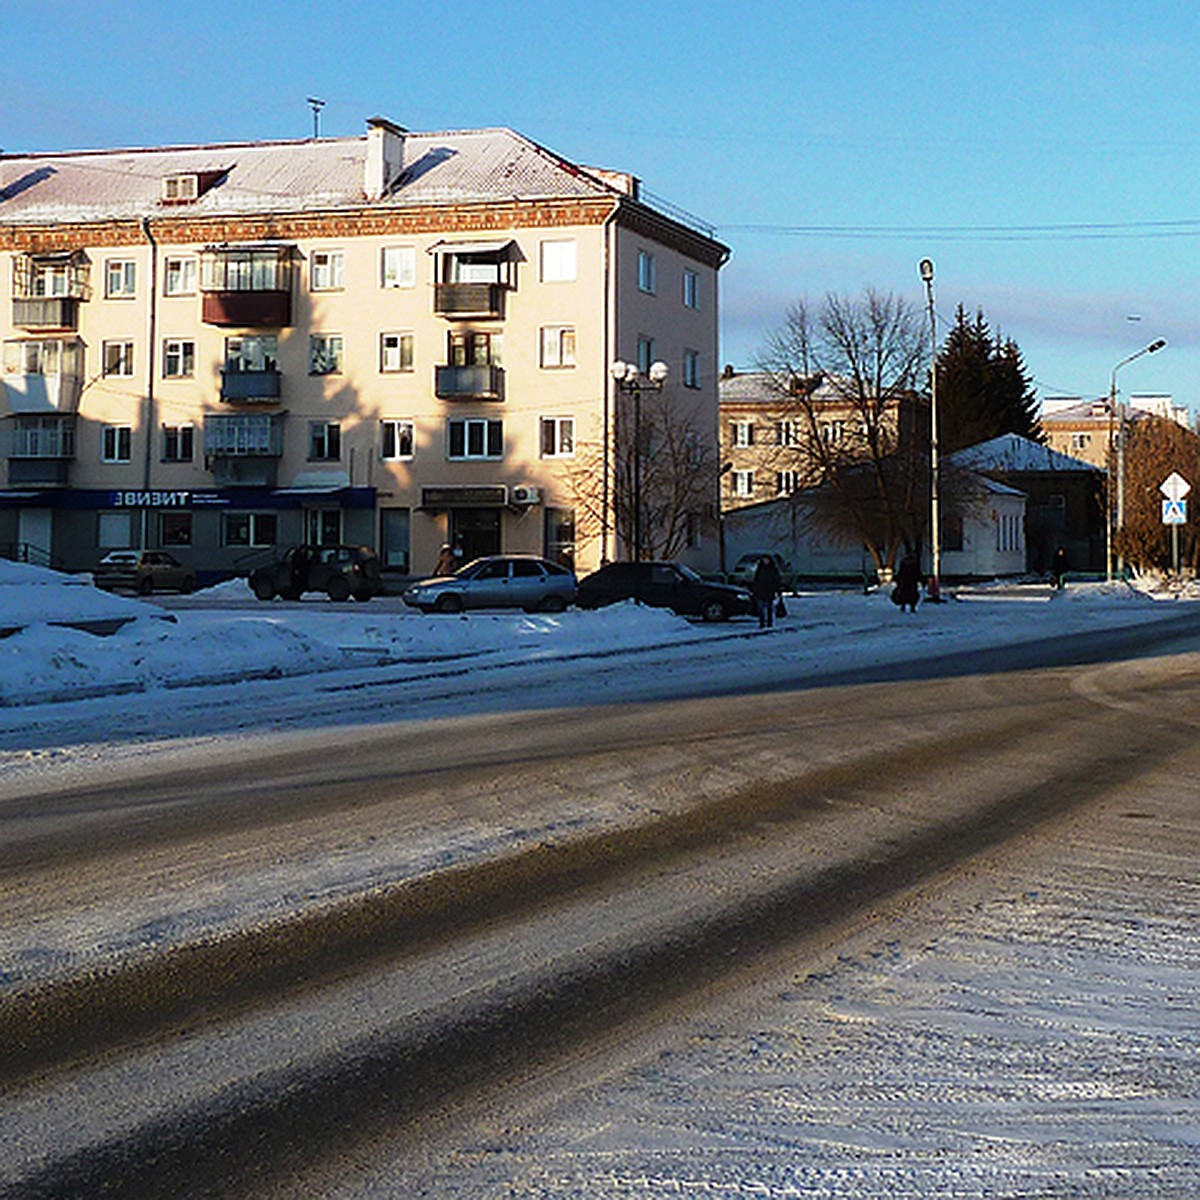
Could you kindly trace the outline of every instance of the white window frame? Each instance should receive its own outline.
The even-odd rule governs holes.
[[[313,420],[308,423],[308,439],[307,460],[311,462],[337,462],[341,460],[341,423],[336,421]]]
[[[657,270],[655,253],[639,249],[637,263],[637,282],[638,290],[646,294],[652,295],[656,294],[657,280]]]
[[[700,277],[698,272],[685,267],[682,277],[682,302],[684,307],[694,310],[700,310]]]
[[[273,371],[278,370],[278,336],[273,334],[263,335],[248,334],[229,337],[225,338],[225,371],[233,373]]]
[[[554,325],[540,327],[540,346],[539,358],[541,369],[567,369],[576,367],[576,331],[574,325]]]
[[[383,246],[380,257],[380,287],[387,289],[398,288],[409,289],[416,287],[416,247],[411,245]]]
[[[574,458],[575,452],[575,419],[569,417],[540,417],[539,444],[541,457],[548,459]]]
[[[169,338],[163,342],[163,361],[162,372],[163,378],[187,378],[195,376],[196,345],[193,339]]]
[[[379,369],[381,373],[410,373],[414,371],[414,349],[415,341],[413,331],[388,331],[380,334]]]
[[[132,427],[128,425],[106,424],[101,426],[101,462],[108,464],[118,464],[132,462]]]
[[[750,420],[733,420],[730,424],[730,441],[733,448],[743,449],[751,447],[755,444],[754,435],[754,422]]]
[[[575,282],[578,277],[578,247],[575,239],[552,239],[542,241],[540,245],[540,281],[545,283]]]
[[[255,548],[275,545],[278,534],[278,518],[275,512],[226,512],[222,514],[221,532],[222,546],[244,547]],[[229,524],[231,520],[246,521],[247,537],[245,541],[229,538]]]
[[[415,456],[415,422],[410,419],[380,419],[380,457],[382,461],[411,461]]]
[[[448,461],[500,461],[504,455],[503,421],[498,418],[449,418],[446,424],[446,456]],[[453,447],[455,439],[454,430],[461,428],[462,452],[455,453]],[[489,449],[497,440],[499,444],[498,450]],[[472,449],[473,441],[478,448]]]
[[[317,376],[341,374],[343,370],[344,342],[341,334],[311,334],[309,352],[309,374]]]
[[[110,259],[105,261],[105,298],[129,299],[136,295],[136,259]]]
[[[312,250],[310,260],[310,291],[332,291],[344,289],[344,281],[345,253],[340,249]]]
[[[173,256],[166,258],[164,265],[164,295],[169,297],[194,295],[197,291],[198,269],[198,258],[193,256]]]
[[[732,493],[734,497],[747,499],[754,497],[754,470],[734,470],[730,473]]]
[[[189,422],[176,425],[163,424],[162,429],[162,441],[161,462],[168,463],[193,462],[195,457],[196,435],[196,427]]]
[[[130,339],[113,339],[102,342],[102,372],[104,377],[131,378],[134,374],[134,341]]]
[[[800,473],[792,468],[776,471],[776,495],[781,496],[791,495],[799,489]]]
[[[699,351],[689,349],[684,351],[682,379],[683,386],[693,389],[701,389],[700,355]]]

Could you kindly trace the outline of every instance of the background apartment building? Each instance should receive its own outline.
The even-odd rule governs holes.
[[[648,204],[632,176],[577,167],[507,129],[411,134],[377,117],[363,137],[0,157],[0,331],[3,337],[0,548],[72,570],[88,569],[111,547],[166,547],[195,566],[202,580],[240,572],[272,548],[297,542],[368,544],[396,573],[429,573],[441,543],[459,541],[467,555],[528,550],[572,563],[582,572],[628,553],[615,520],[618,452],[629,394],[612,377],[613,361],[670,367],[660,400],[680,411],[717,458],[717,275],[729,252],[696,222]],[[704,568],[718,561],[716,474],[709,499],[698,507],[683,557]]]

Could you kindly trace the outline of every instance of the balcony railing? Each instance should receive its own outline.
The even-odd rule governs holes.
[[[259,404],[276,404],[281,398],[281,374],[276,368],[269,370],[245,371],[222,370],[220,398],[224,402]]]
[[[12,463],[19,460],[34,461],[71,460],[75,455],[75,418],[30,418],[14,417],[7,422],[5,445],[6,453],[10,460],[10,481],[12,481]],[[31,482],[27,479],[21,482]]]
[[[13,298],[13,325],[21,329],[56,330],[75,330],[78,325],[78,298],[71,296],[47,297],[18,297]]]
[[[206,415],[204,422],[204,453],[207,457],[266,458],[279,458],[283,452],[283,427],[281,419],[273,415]]]
[[[291,291],[265,290],[261,291],[205,291],[202,302],[202,318],[205,323],[221,326],[252,328],[275,328],[291,326]]]
[[[437,365],[435,369],[435,394],[439,399],[504,400],[504,369],[496,365],[473,365],[467,366]]]
[[[456,318],[499,318],[503,315],[506,287],[498,283],[440,283],[435,285],[435,312],[440,315]]]

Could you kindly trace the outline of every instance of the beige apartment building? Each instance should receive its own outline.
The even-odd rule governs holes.
[[[239,573],[273,549],[300,541],[369,544],[396,575],[429,573],[442,543],[460,542],[465,554],[534,551],[587,570],[628,554],[616,521],[615,466],[631,389],[613,379],[614,361],[670,368],[660,399],[680,410],[717,458],[718,273],[729,253],[700,223],[648,201],[632,176],[576,166],[508,129],[412,134],[379,117],[357,138],[0,156],[0,331],[4,353],[0,413],[0,551],[81,571],[118,546],[167,547],[206,580]],[[696,506],[682,558],[706,569],[718,562],[716,473],[710,495]]]

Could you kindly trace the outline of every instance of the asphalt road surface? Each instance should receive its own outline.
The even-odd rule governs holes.
[[[231,741],[218,759],[211,743],[109,764],[103,776],[0,784],[0,883],[4,898],[0,1027],[0,1194],[16,1196],[599,1196],[677,1192],[760,1195],[1029,1195],[1136,1196],[1194,1195],[1200,1111],[1194,967],[1200,700],[1196,658],[1183,654],[1115,663],[547,713],[527,713]],[[1055,1034],[1050,1047],[970,1060],[962,1031],[1004,1047],[1032,1016]],[[1070,1129],[1029,1116],[1048,1078],[1079,1114]],[[1135,974],[1146,986],[1103,1029],[1102,1056],[1092,1026]],[[1092,999],[1075,1023],[1060,1016],[1082,978]],[[917,1085],[940,1068],[939,1109]],[[1100,951],[1135,927],[1124,957]],[[1044,954],[1023,953],[1030,932]]]

